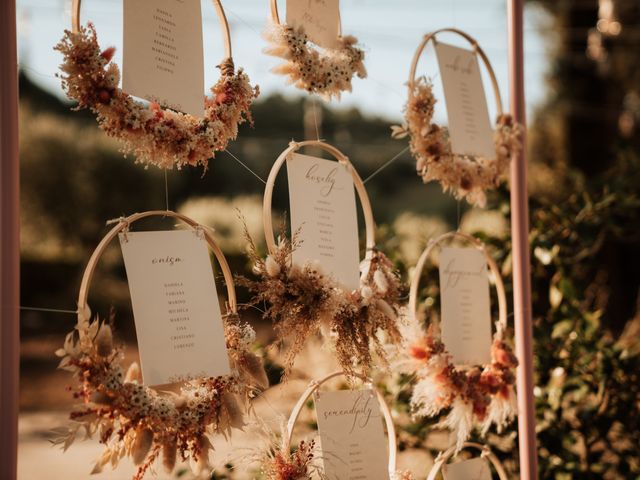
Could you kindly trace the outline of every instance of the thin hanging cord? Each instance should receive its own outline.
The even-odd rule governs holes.
[[[165,191],[165,197],[166,211],[169,211],[169,202],[168,183],[168,177],[167,170],[165,167],[164,171]]]
[[[315,128],[317,141],[320,141],[319,129],[318,124],[316,111],[317,97],[313,97],[313,112]]]
[[[363,182],[365,184],[374,177],[380,172],[396,160],[410,148],[411,147],[407,146],[401,151],[381,166],[365,179]]]
[[[75,314],[73,315],[79,314],[77,310],[75,311],[60,309],[47,308],[33,307],[20,306],[19,308],[20,310],[29,311],[34,311],[47,312],[56,313]]]
[[[225,149],[225,152],[228,154],[247,170],[260,181],[264,184],[268,183],[263,179],[249,167],[244,163],[237,157],[232,153],[229,150]]]
[[[460,231],[461,210],[461,203],[459,199],[457,202],[457,231]]]

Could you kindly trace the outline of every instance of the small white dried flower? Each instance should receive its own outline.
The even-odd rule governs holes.
[[[361,295],[364,300],[369,300],[373,297],[374,293],[372,288],[367,285],[365,285],[361,287],[360,292]]]
[[[266,273],[271,277],[275,277],[279,275],[281,271],[281,268],[277,261],[270,255],[266,257],[265,264]]]
[[[389,285],[388,281],[385,274],[378,268],[374,273],[373,278],[375,285],[379,292],[383,294],[387,292]]]

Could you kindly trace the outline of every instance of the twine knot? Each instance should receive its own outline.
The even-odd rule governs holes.
[[[222,76],[233,76],[234,74],[234,63],[232,58],[228,57],[217,67],[220,68]]]

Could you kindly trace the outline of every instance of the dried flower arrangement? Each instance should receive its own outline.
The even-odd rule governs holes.
[[[282,418],[279,433],[275,432],[263,423],[259,425],[259,435],[265,438],[264,445],[260,445],[255,457],[260,466],[260,472],[265,480],[310,480],[314,478],[323,478],[318,463],[318,446],[315,440],[301,440],[295,449],[291,449],[288,440],[286,421]]]
[[[448,415],[440,425],[451,430],[455,439],[456,452],[461,449],[475,426],[480,426],[483,436],[494,423],[500,431],[516,416],[515,393],[514,389],[515,372],[518,362],[510,347],[503,340],[502,328],[499,326],[494,336],[491,353],[492,362],[488,365],[467,368],[457,367],[441,340],[436,327],[430,325],[426,331],[420,326],[412,324],[403,332],[404,344],[402,359],[399,364],[406,371],[415,375],[417,380],[413,388],[411,403],[414,415],[420,417],[432,417],[440,414],[443,410],[450,409]]]
[[[360,264],[361,275],[360,289],[348,292],[331,279],[323,274],[318,264],[293,265],[291,260],[292,252],[299,244],[297,231],[289,241],[283,234],[279,237],[276,251],[265,259],[260,256],[254,243],[245,228],[245,232],[249,245],[249,256],[258,279],[239,278],[238,283],[248,288],[253,295],[252,305],[265,304],[264,318],[273,321],[279,345],[289,344],[285,362],[285,375],[290,372],[296,356],[301,351],[307,340],[315,334],[322,333],[332,341],[339,364],[349,378],[355,378],[358,374],[368,376],[373,362],[372,348],[382,361],[386,361],[386,352],[380,334],[384,334],[389,344],[397,344],[402,340],[397,324],[397,313],[400,307],[400,279],[392,264],[382,252],[375,250]]]
[[[96,115],[99,126],[110,136],[120,140],[124,154],[134,154],[138,163],[166,168],[201,165],[206,168],[214,153],[225,149],[229,141],[237,137],[238,125],[246,121],[253,123],[249,107],[260,91],[250,85],[248,76],[240,69],[235,73],[232,59],[228,58],[220,67],[222,76],[211,89],[214,98],[204,97],[204,117],[200,118],[163,108],[152,102],[148,107],[134,99],[118,87],[120,76],[119,67],[111,61],[115,51],[113,47],[101,51],[95,28],[90,22],[86,27],[81,27],[77,33],[66,30],[63,39],[54,47],[65,56],[61,68],[62,86],[69,98],[78,102],[76,109],[88,108]]]
[[[452,152],[446,129],[432,122],[436,102],[431,82],[421,77],[411,84],[408,101],[405,107],[405,126],[392,126],[392,136],[399,139],[409,136],[411,152],[416,159],[416,169],[424,183],[438,180],[445,192],[451,191],[457,199],[466,199],[470,204],[482,207],[486,204],[486,191],[497,187],[504,179],[508,172],[511,156],[522,148],[521,143],[522,127],[514,121],[510,114],[502,114],[498,116],[494,133],[495,158],[485,158],[456,154]]]
[[[72,389],[74,397],[82,402],[70,415],[71,426],[58,429],[52,443],[61,445],[65,451],[83,430],[88,438],[95,434],[106,447],[96,463],[92,473],[99,473],[107,463],[116,467],[120,459],[128,455],[138,468],[133,480],[140,480],[159,457],[168,473],[173,470],[177,459],[189,460],[192,471],[197,475],[208,467],[209,452],[212,448],[208,435],[220,434],[229,437],[233,428],[238,429],[244,427],[244,414],[246,401],[257,391],[268,387],[268,381],[260,358],[254,355],[249,349],[255,338],[254,330],[234,313],[225,316],[225,335],[233,372],[233,376],[187,379],[181,386],[179,392],[160,392],[140,384],[140,370],[136,362],[125,373],[121,365],[124,353],[113,342],[113,314],[108,322],[91,321],[89,315],[79,314],[77,327],[67,335],[64,346],[55,353],[62,358],[59,368],[72,372],[78,384]]]
[[[324,49],[322,53],[312,47],[302,27],[295,29],[289,25],[273,23],[264,33],[266,40],[271,44],[264,50],[267,54],[284,59],[286,62],[274,68],[273,72],[288,76],[289,82],[297,87],[310,93],[316,93],[329,100],[333,97],[339,99],[342,91],[351,91],[351,81],[354,75],[364,79],[367,75],[364,65],[364,52],[355,46],[357,39],[352,36],[338,37],[337,42],[337,47]]]

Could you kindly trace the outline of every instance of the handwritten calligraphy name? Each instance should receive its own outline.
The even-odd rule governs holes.
[[[324,412],[324,416],[325,420],[334,417],[352,417],[352,421],[349,433],[352,433],[356,427],[364,429],[372,418],[379,418],[381,414],[375,412],[370,405],[372,397],[370,392],[359,394],[351,408],[338,410],[329,410]]]
[[[307,180],[317,184],[322,185],[320,192],[322,196],[326,197],[329,196],[334,189],[339,190],[342,188],[336,187],[336,177],[338,166],[330,170],[325,176],[318,172],[320,167],[319,164],[315,164],[306,171],[305,177]]]
[[[151,259],[151,262],[153,265],[164,264],[171,266],[175,265],[175,264],[183,262],[182,258],[178,257],[167,256],[165,257],[156,257]]]
[[[474,59],[470,58],[465,66],[459,55],[457,55],[452,63],[448,63],[444,66],[454,72],[458,72],[462,74],[471,75],[473,71],[474,63]]]
[[[465,270],[459,269],[455,269],[455,259],[452,259],[445,267],[444,272],[446,280],[443,290],[450,288],[456,288],[462,279],[469,277],[478,277],[486,274],[486,266],[483,262],[480,266],[478,270],[466,269]]]

